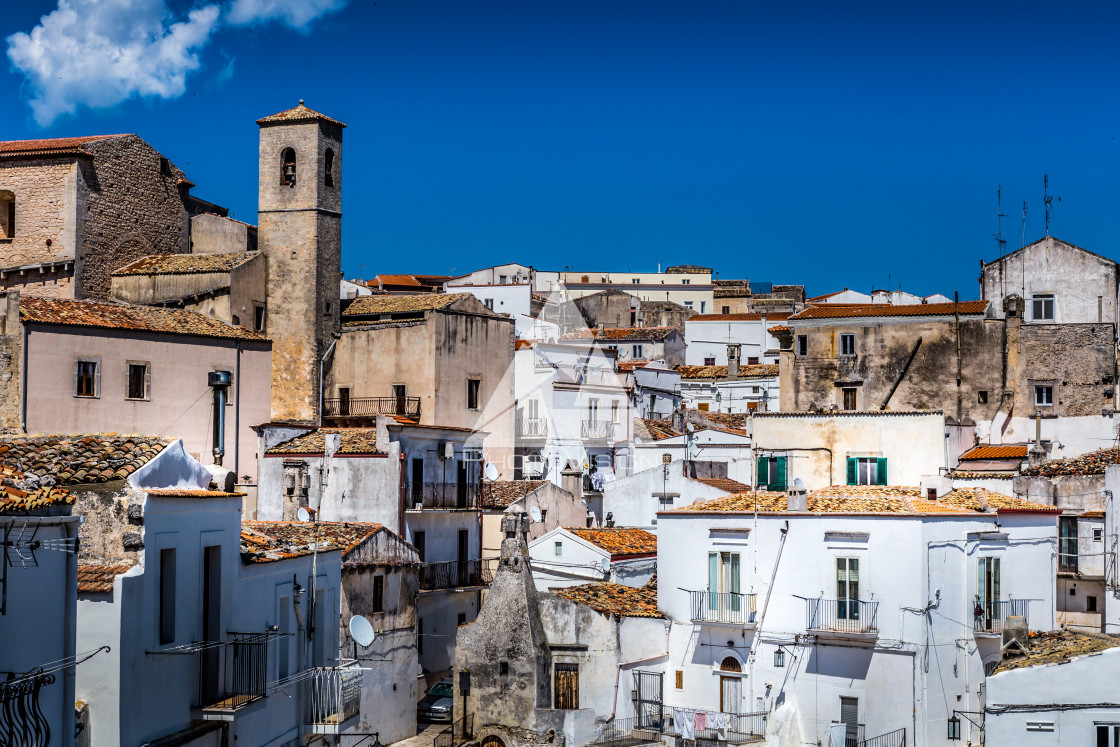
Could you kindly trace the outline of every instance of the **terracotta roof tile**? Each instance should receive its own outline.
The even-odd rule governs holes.
[[[790,321],[833,318],[897,317],[914,316],[952,316],[956,313],[963,315],[981,315],[987,312],[989,301],[963,301],[958,304],[948,303],[901,305],[882,304],[822,305],[810,307],[790,317]]]
[[[0,465],[0,514],[30,512],[56,505],[66,505],[73,504],[76,498],[72,493],[55,485],[48,479],[44,481],[36,478],[30,478],[25,473],[7,466]],[[3,562],[2,552],[0,554],[0,562]]]
[[[728,377],[728,365],[720,365],[704,366],[700,365],[683,365],[676,367],[682,379],[715,379]],[[747,364],[740,367],[737,379],[778,377],[779,373],[779,364]]]
[[[26,323],[54,324],[68,326],[132,330],[137,331],[210,337],[267,341],[265,335],[240,327],[231,325],[202,314],[187,310],[89,301],[23,297],[20,301],[21,319]]]
[[[507,509],[511,504],[550,482],[544,480],[534,481],[521,481],[483,481],[481,491],[481,503],[483,508],[492,509]]]
[[[335,455],[366,455],[387,453],[383,449],[379,450],[376,441],[376,428],[323,428],[304,433],[268,449],[265,455],[323,455],[325,448],[327,434],[338,434],[340,438],[340,445]]]
[[[445,308],[472,295],[470,294],[419,294],[417,295],[383,295],[363,296],[353,301],[342,314],[346,318],[369,315],[427,311]]]
[[[28,155],[54,155],[62,153],[79,153],[84,151],[82,146],[91,142],[129,136],[125,134],[88,136],[45,139],[6,141],[0,142],[0,157],[8,157]]]
[[[644,428],[645,434],[635,432],[635,437],[647,437],[657,441],[682,435],[673,428],[670,420],[656,419],[645,419],[639,418],[635,420],[636,430],[637,432]]]
[[[208,490],[196,489],[198,490],[169,488],[167,489],[146,489],[144,492],[151,496],[164,497],[197,498],[195,499],[222,498],[229,498],[244,497],[247,493],[239,492],[229,492],[214,490]]]
[[[627,373],[631,372],[636,368],[642,368],[649,364],[652,361],[646,360],[632,360],[626,361],[618,362],[617,367],[618,371]]]
[[[698,411],[703,419],[718,426],[725,428],[738,433],[744,433],[746,425],[747,413],[727,413],[708,411]]]
[[[113,591],[115,577],[128,571],[133,565],[78,565],[77,570],[77,592],[82,593],[109,593]]]
[[[792,332],[792,328],[788,326],[782,325],[776,325],[768,328],[768,332],[774,335],[778,335]]]
[[[622,341],[637,340],[641,341],[656,340],[663,340],[678,330],[673,327],[627,327],[605,328],[600,327],[588,329],[587,333],[583,331],[573,332],[563,335],[561,339],[579,340]]]
[[[1120,638],[1098,634],[1091,634],[1069,630],[1058,630],[1033,634],[1028,640],[1028,652],[1024,655],[1011,649],[991,674],[1025,667],[1065,663],[1076,657],[1094,653],[1120,646]]]
[[[781,321],[789,318],[793,313],[788,312],[773,312],[765,314],[759,313],[704,314],[693,315],[686,320],[686,323],[697,322],[719,322],[742,321],[760,321],[764,319],[768,320]]]
[[[1046,461],[1039,465],[1022,469],[1022,475],[1052,477],[1056,476],[1089,475],[1103,474],[1108,466],[1114,464],[1120,464],[1120,449],[1114,447],[1099,450],[1071,458]]]
[[[1003,510],[1020,511],[1060,512],[1055,507],[1006,495],[978,487],[958,488],[938,498],[938,503],[964,508],[974,511],[989,513]]]
[[[1028,455],[1028,447],[1024,445],[991,445],[979,444],[970,449],[959,457],[960,460],[1016,459],[1026,459]]]
[[[727,493],[733,493],[750,492],[751,486],[742,483],[728,478],[693,478],[695,481],[726,492]]]
[[[556,592],[557,596],[588,607],[602,613],[623,617],[637,617],[662,618],[663,614],[657,609],[656,586],[637,588],[614,583],[597,582],[564,588]]]
[[[970,515],[976,513],[976,509],[940,500],[933,502],[922,499],[920,488],[897,486],[834,486],[808,494],[807,509],[809,513],[876,513],[905,515],[952,514]],[[781,492],[743,492],[671,510],[665,513],[751,513],[755,511],[762,513],[783,513],[787,511],[787,495]]]
[[[275,522],[261,521],[246,521],[242,523],[241,540],[241,555],[244,563],[264,563],[309,555],[314,552],[317,538],[319,552],[340,551],[345,555],[357,548],[360,543],[383,526],[375,523],[349,523],[282,521]]]
[[[297,106],[257,120],[256,124],[288,123],[304,121],[325,121],[345,128],[345,124],[309,108],[304,105],[302,99]]]
[[[414,276],[403,274],[379,274],[372,280],[368,282],[372,283],[376,283],[392,285],[397,285],[414,286],[418,287],[422,285]]]
[[[197,254],[170,254],[150,255],[137,260],[113,272],[112,277],[155,275],[171,275],[217,273],[227,272],[257,256],[258,252],[233,252],[231,253]]]
[[[62,435],[16,436],[0,438],[0,464],[33,476],[43,482],[65,486],[106,482],[125,479],[159,453],[170,442],[162,437],[113,434],[64,434]]]
[[[571,533],[609,552],[613,558],[630,556],[655,554],[657,550],[657,536],[641,528],[622,527],[576,528],[565,528]]]

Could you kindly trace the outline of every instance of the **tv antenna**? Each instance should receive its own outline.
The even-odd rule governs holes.
[[[997,185],[997,232],[992,236],[996,239],[999,256],[1002,258],[1006,249],[1007,241],[1003,238],[1002,223],[1002,217],[1009,217],[1002,213],[1002,185]]]
[[[1027,214],[1028,210],[1026,201],[1023,201],[1022,206],[1022,214],[1021,235],[1022,247],[1025,247]]]
[[[1049,227],[1051,210],[1054,197],[1048,193],[1048,174],[1044,174],[1044,200],[1043,198],[1045,215],[1045,236],[1049,236]],[[1061,202],[1061,198],[1059,196],[1056,201]]]

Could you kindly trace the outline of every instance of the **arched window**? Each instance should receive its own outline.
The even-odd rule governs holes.
[[[282,151],[281,158],[282,163],[281,172],[281,186],[295,187],[296,179],[296,156],[293,148],[286,148]]]
[[[333,149],[328,148],[325,153],[324,182],[325,186],[330,187],[334,186],[333,168],[334,166],[334,153]]]
[[[735,657],[729,656],[723,659],[720,666],[720,671],[737,672],[741,672],[741,664]]]
[[[0,190],[0,238],[11,238],[15,236],[15,196],[13,192],[5,190]]]

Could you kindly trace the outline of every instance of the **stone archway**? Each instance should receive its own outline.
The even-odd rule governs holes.
[[[505,743],[497,734],[492,734],[485,737],[481,740],[481,747],[506,747]]]

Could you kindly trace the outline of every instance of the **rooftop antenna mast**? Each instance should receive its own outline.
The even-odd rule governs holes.
[[[1027,212],[1027,202],[1023,200],[1022,207],[1022,216],[1021,235],[1022,247],[1025,247]]]
[[[1048,174],[1044,174],[1044,195],[1045,225],[1045,236],[1049,237],[1049,227],[1051,210],[1054,197],[1048,193]],[[1061,199],[1059,196],[1056,200],[1060,203]]]
[[[999,257],[1003,257],[1006,249],[1007,241],[1003,238],[1002,223],[1002,217],[1009,217],[1002,213],[1002,185],[997,185],[997,231],[993,236],[997,243]]]

